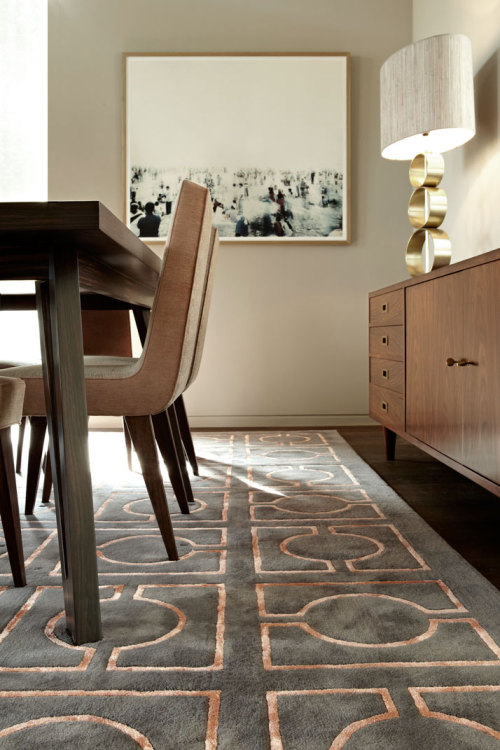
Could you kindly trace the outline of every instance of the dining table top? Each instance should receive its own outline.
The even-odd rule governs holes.
[[[51,252],[63,252],[70,247],[76,249],[78,256],[80,288],[82,293],[100,294],[137,305],[150,306],[154,294],[161,265],[161,258],[138,237],[100,201],[49,201],[45,202],[0,202],[0,278],[12,280],[44,280],[48,278],[48,260]]]

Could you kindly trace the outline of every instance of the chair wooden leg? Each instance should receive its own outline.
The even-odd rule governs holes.
[[[0,431],[0,513],[7,550],[15,587],[26,586],[25,570],[16,486],[14,460],[10,435],[10,428],[5,428]]]
[[[44,464],[44,480],[42,492],[42,503],[45,504],[49,503],[52,486],[52,470],[50,457],[50,453],[47,451],[45,455]]]
[[[193,442],[183,398],[181,394],[174,403],[175,410],[183,444],[190,464],[194,474],[199,477],[199,470]]]
[[[129,471],[133,471],[132,458],[132,444],[130,436],[125,419],[123,421],[123,427],[125,443],[126,447],[127,463]]]
[[[16,465],[15,469],[16,473],[21,474],[22,458],[22,453],[24,440],[24,436],[27,418],[28,417],[22,417],[21,424],[20,422],[19,428],[17,448],[16,461]]]
[[[44,443],[47,426],[47,421],[45,417],[30,417],[30,440],[26,488],[25,515],[32,515],[35,504],[41,468]]]
[[[170,560],[178,560],[178,554],[167,502],[163,480],[161,474],[151,420],[149,416],[140,417],[125,417],[132,442],[140,463],[143,475],[159,528]]]
[[[187,514],[190,512],[188,502],[193,502],[194,500],[190,483],[186,484],[184,480],[176,444],[174,440],[171,424],[167,412],[163,412],[152,417],[152,423],[157,444],[168,472],[172,487],[182,513]]]
[[[183,445],[178,421],[173,403],[167,410],[170,425],[173,439],[175,443],[184,485],[186,489],[189,488],[188,500],[193,503],[194,499],[187,469],[185,454]]]

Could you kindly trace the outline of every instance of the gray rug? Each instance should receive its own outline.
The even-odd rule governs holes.
[[[157,750],[330,750],[500,748],[500,593],[434,533],[354,452],[336,432],[312,432],[205,433],[195,436],[202,477],[192,479],[196,502],[189,517],[182,516],[170,498],[181,560],[168,563],[140,475],[126,472],[120,482],[101,480],[95,487],[96,526],[104,637],[101,642],[73,648],[64,632],[54,510],[37,505],[35,516],[22,520],[29,586],[12,589],[6,556],[0,556],[0,748],[59,748],[74,742],[80,750],[150,748]]]

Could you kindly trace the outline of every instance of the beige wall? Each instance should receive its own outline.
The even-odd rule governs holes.
[[[364,421],[368,409],[367,324],[367,292],[405,277],[404,250],[408,234],[406,173],[408,165],[381,160],[379,145],[379,68],[388,55],[411,41],[412,7],[410,0],[209,0],[49,0],[49,198],[54,199],[99,199],[120,216],[122,211],[121,54],[125,51],[205,52],[232,51],[349,51],[352,56],[352,244],[346,247],[270,246],[256,244],[244,246],[224,245],[221,249],[204,359],[198,379],[185,398],[193,426],[227,426],[326,424]],[[289,102],[292,117],[294,101]]]
[[[475,79],[476,119],[476,136],[465,146],[444,155],[446,172],[443,184],[448,195],[449,209],[443,228],[450,234],[453,246],[453,262],[500,247],[500,0],[413,0],[413,40],[443,33],[463,33],[469,36],[472,43]]]

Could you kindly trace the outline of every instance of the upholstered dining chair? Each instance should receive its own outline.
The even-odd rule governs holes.
[[[161,414],[153,416],[153,427],[159,448],[170,478],[173,490],[183,514],[189,512],[188,502],[193,502],[194,498],[186,466],[186,454],[195,475],[199,475],[197,460],[182,393],[168,409],[167,415]],[[106,356],[108,363],[120,364],[120,357],[132,357],[130,318],[127,310],[82,310],[83,349],[89,365],[93,360],[89,357]],[[45,417],[31,417],[30,443],[26,483],[25,513],[29,515],[34,509],[42,463],[42,455],[47,423]],[[215,262],[212,263],[212,255],[218,251],[218,231],[212,227],[208,264],[203,290],[203,298],[192,367],[187,388],[194,382],[198,373],[203,349],[214,280]],[[52,483],[50,458],[47,453],[44,460],[44,479],[41,503],[49,502]],[[147,332],[146,319],[149,315],[149,311],[144,315],[136,309],[135,316],[141,342],[144,343]],[[129,468],[131,468],[131,443],[128,429],[124,419],[124,432],[127,448]],[[16,364],[1,362],[0,368],[11,367]]]
[[[190,381],[203,305],[205,284],[217,253],[212,252],[212,209],[209,190],[187,180],[182,183],[164,255],[162,267],[142,353],[139,358],[123,357],[90,357],[85,359],[87,410],[90,416],[124,416],[140,465],[169,559],[177,559],[177,551],[157,456],[152,417],[165,412],[184,391]],[[10,367],[9,376],[22,378],[26,384],[24,414],[28,416],[45,416],[45,404],[41,365]]]
[[[132,347],[130,318],[128,310],[82,310],[83,353],[88,357],[104,356],[111,357],[132,357]],[[41,503],[49,503],[52,484],[52,471],[48,452],[43,456],[47,426],[47,418],[32,416],[30,420],[30,438],[26,477],[25,513],[29,515],[33,512],[36,500],[43,459],[44,478]],[[175,496],[183,513],[189,513],[189,503],[194,499],[189,479],[180,463],[184,456],[179,457],[174,438],[169,429],[169,423],[162,432],[159,441],[163,458]],[[129,432],[124,419],[123,427],[128,465],[132,471],[132,447]],[[24,429],[19,436],[16,470],[20,474],[23,435]],[[0,362],[0,368],[19,366],[23,363]],[[24,416],[22,424],[28,419]]]
[[[166,412],[172,427],[172,435],[176,445],[180,468],[184,480],[190,489],[189,480],[186,468],[186,455],[195,475],[199,475],[199,470],[190,428],[182,394],[180,394]],[[213,226],[211,236],[211,241],[209,253],[210,258],[205,279],[202,305],[195,346],[192,366],[187,387],[191,385],[197,377],[202,356],[211,301],[216,264],[215,259],[218,251],[219,243],[218,230]],[[140,338],[144,341],[147,329],[144,319],[138,311],[134,312]]]
[[[22,380],[15,378],[0,377],[0,513],[5,541],[15,587],[25,586],[26,582],[24,561],[17,494],[16,486],[14,460],[10,435],[10,426],[21,423],[25,385]]]

